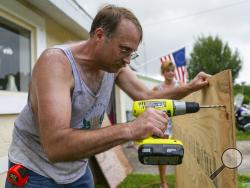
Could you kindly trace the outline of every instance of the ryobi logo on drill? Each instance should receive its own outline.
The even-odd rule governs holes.
[[[160,101],[147,101],[145,104],[146,107],[148,108],[152,107],[150,108],[160,108],[165,106],[164,102]]]

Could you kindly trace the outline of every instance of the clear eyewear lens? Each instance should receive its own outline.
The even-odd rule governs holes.
[[[130,59],[133,60],[135,59],[140,55],[135,52],[133,52],[132,54],[131,52]]]

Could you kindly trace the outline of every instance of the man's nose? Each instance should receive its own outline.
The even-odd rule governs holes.
[[[124,63],[126,64],[130,64],[131,57],[130,56],[126,56],[128,57],[123,58]]]

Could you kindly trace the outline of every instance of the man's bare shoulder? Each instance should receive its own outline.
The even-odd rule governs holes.
[[[35,65],[34,70],[39,67],[39,69],[48,69],[56,67],[64,69],[71,69],[70,63],[67,57],[63,51],[59,49],[53,48],[48,48],[50,49],[46,49],[40,56],[38,60]]]
[[[62,78],[62,80],[72,79],[72,69],[70,63],[68,59],[62,50],[58,49],[54,49],[53,48],[49,49],[46,49],[41,55],[35,65],[33,71],[32,76],[33,74],[32,78],[39,79],[43,78],[46,76],[47,79],[51,79],[51,78],[55,79],[55,77],[60,78]]]
[[[48,60],[52,59],[53,60],[57,59],[64,60],[62,59],[66,60],[67,58],[65,54],[61,49],[55,48],[49,48],[45,50],[44,51],[39,58],[38,61],[40,60],[44,60],[44,59]]]

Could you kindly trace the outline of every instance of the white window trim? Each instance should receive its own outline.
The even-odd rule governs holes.
[[[46,38],[45,23],[44,19],[18,2],[16,0],[13,0],[9,1],[2,1],[0,5],[0,9],[4,10],[11,15],[12,15],[18,18],[35,27],[36,36],[35,40],[36,46],[36,56],[38,57],[46,47]],[[27,92],[23,93],[24,92],[14,92],[0,91],[0,114],[19,114],[26,103],[27,101]],[[32,57],[35,54],[31,54]]]
[[[26,92],[16,92],[4,91],[0,91],[0,114],[19,114],[27,102],[28,93]]]

